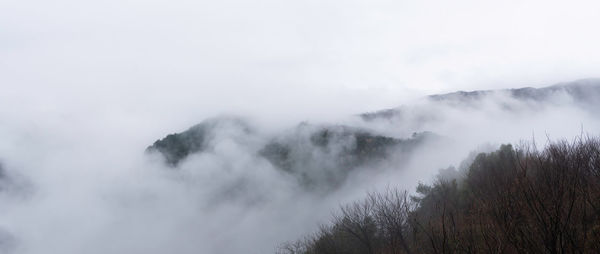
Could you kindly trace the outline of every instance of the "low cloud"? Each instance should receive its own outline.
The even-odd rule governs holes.
[[[50,250],[55,253],[198,253],[272,252],[278,244],[314,231],[339,204],[363,196],[366,191],[392,186],[413,190],[418,181],[429,181],[439,169],[458,164],[474,149],[527,139],[545,143],[547,134],[552,139],[575,136],[583,131],[595,135],[600,129],[600,121],[593,113],[596,108],[587,106],[567,92],[560,91],[541,101],[514,98],[509,92],[493,92],[471,102],[462,98],[449,101],[427,99],[394,110],[393,114],[366,120],[358,116],[349,116],[335,125],[328,123],[304,123],[276,128],[264,126],[260,121],[249,120],[249,125],[232,124],[229,119],[222,124],[213,124],[207,148],[190,154],[175,166],[165,162],[161,153],[144,153],[145,147],[168,132],[132,146],[139,137],[128,138],[115,130],[98,126],[72,126],[67,122],[57,124],[51,132],[38,133],[30,129],[11,131],[2,150],[6,179],[19,179],[12,176],[18,174],[23,181],[17,186],[31,186],[6,194],[5,188],[7,180],[2,180],[3,208],[0,219],[4,240],[0,242],[14,253],[37,253]],[[413,132],[431,131],[443,141],[418,144],[409,154],[389,149],[386,159],[345,172],[348,168],[338,162],[357,148],[358,134],[347,136],[350,130],[359,130],[370,135],[406,140],[414,138]],[[334,188],[319,189],[313,185],[304,185],[300,178],[260,153],[273,140],[292,147],[293,169],[318,181],[320,174],[326,180],[320,184],[329,184],[336,177],[340,177]],[[323,136],[323,127],[331,133],[330,139],[314,139]]]

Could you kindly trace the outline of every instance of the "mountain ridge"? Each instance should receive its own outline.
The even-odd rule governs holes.
[[[434,124],[443,121],[445,113],[437,109],[423,110],[424,105],[418,105],[413,108],[398,107],[358,115],[364,122],[402,117],[401,124],[415,123],[406,127],[415,131],[413,135],[406,137],[400,137],[381,133],[361,125],[333,124],[311,124],[303,122],[284,132],[265,136],[259,133],[257,128],[241,117],[219,117],[207,119],[182,132],[170,134],[147,147],[146,153],[159,153],[169,167],[176,169],[192,155],[214,152],[215,142],[222,138],[231,139],[236,145],[247,146],[247,139],[260,139],[260,144],[248,149],[255,156],[264,159],[275,168],[296,178],[303,186],[339,186],[349,173],[357,168],[368,167],[372,168],[392,155],[399,157],[410,154],[426,142],[443,140],[447,138],[428,131],[425,123]],[[589,110],[595,110],[594,105],[599,104],[593,98],[600,98],[600,79],[586,79],[538,88],[527,87],[511,89],[464,91],[426,96],[426,101],[444,107],[478,109],[481,101],[497,96],[519,102],[532,102],[541,103],[552,102],[556,96],[566,95],[578,105]],[[499,104],[501,110],[507,110],[511,112],[522,109],[503,101],[499,102],[493,101]],[[530,114],[537,111],[525,111]]]
[[[526,101],[543,102],[551,100],[553,96],[563,94],[570,97],[580,106],[589,109],[594,106],[598,106],[599,102],[594,99],[600,97],[600,78],[590,78],[567,82],[563,82],[548,86],[536,88],[532,87],[528,87],[501,89],[477,90],[465,91],[461,90],[448,93],[436,94],[425,96],[423,99],[428,102],[435,103],[445,103],[451,106],[466,106],[480,101],[488,97],[496,95],[504,96],[521,101]],[[358,116],[364,120],[388,119],[402,113],[403,104],[402,106],[358,114]]]

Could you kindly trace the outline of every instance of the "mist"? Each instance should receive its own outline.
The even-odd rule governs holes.
[[[96,125],[71,125],[67,120],[52,126],[19,130],[4,128],[2,152],[3,169],[11,183],[2,185],[2,229],[7,232],[7,248],[16,253],[37,253],[49,251],[53,253],[206,253],[273,252],[278,244],[314,231],[339,204],[363,197],[366,192],[393,186],[412,191],[418,182],[429,182],[440,169],[459,164],[472,151],[486,151],[502,143],[533,139],[543,144],[551,138],[573,137],[584,132],[596,135],[600,126],[593,107],[580,107],[569,95],[558,92],[548,102],[520,101],[498,91],[473,104],[455,106],[426,99],[400,108],[410,113],[398,118],[385,118],[366,121],[353,114],[334,123],[345,125],[392,137],[407,138],[415,131],[432,131],[442,139],[423,143],[409,153],[394,152],[382,162],[364,165],[342,176],[331,164],[343,149],[353,146],[353,139],[342,137],[329,145],[326,153],[305,141],[320,126],[332,123],[321,122],[305,127],[306,123],[284,124],[277,128],[250,118],[228,116],[223,119],[246,119],[250,128],[226,121],[215,124],[206,151],[191,154],[175,167],[169,165],[159,153],[145,153],[144,148],[170,132],[137,144],[135,135],[110,126]],[[292,175],[281,170],[258,153],[265,144],[277,136],[303,148],[296,156],[309,156],[301,168],[305,174],[315,174],[315,179],[324,178],[322,171],[332,167],[333,178],[343,179],[332,188],[327,181],[306,188]]]
[[[532,140],[542,145],[550,140],[600,134],[597,104],[583,105],[570,94],[560,90],[542,101],[517,99],[500,90],[466,105],[452,100],[439,102],[425,96],[456,91],[535,87],[600,76],[597,3],[593,1],[540,1],[488,3],[467,0],[451,3],[398,1],[304,1],[300,3],[225,1],[218,2],[162,1],[6,1],[0,2],[0,248],[0,253],[273,253],[278,244],[315,231],[340,204],[362,198],[366,192],[393,186],[412,191],[419,182],[430,182],[439,169],[458,165],[473,151],[489,151],[501,144]],[[439,138],[420,143],[407,151],[388,150],[384,159],[359,165],[347,172],[338,159],[357,146],[355,136],[341,134],[323,148],[316,147],[309,139],[322,128],[349,129],[399,140],[411,140],[413,133],[432,132]],[[155,141],[212,119],[242,119],[250,131],[225,122],[212,130],[205,151],[192,153],[175,166],[167,164],[161,154],[144,152]],[[295,147],[293,173],[286,172],[260,153],[273,140]],[[368,120],[359,114],[394,108],[401,114]],[[299,174],[317,182],[313,185],[303,184]],[[578,81],[598,85],[597,79]],[[600,101],[595,93],[589,101]]]

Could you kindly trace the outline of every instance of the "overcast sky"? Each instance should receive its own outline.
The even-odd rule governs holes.
[[[492,1],[470,0],[449,1],[323,0],[289,1],[261,0],[247,1],[121,0],[85,1],[79,0],[0,0],[0,105],[4,114],[15,113],[67,117],[123,114],[124,118],[143,115],[154,125],[159,119],[178,122],[178,126],[184,126],[216,114],[233,113],[303,118],[323,118],[396,106],[421,95],[464,89],[479,89],[545,85],[563,81],[600,76],[600,34],[597,27],[600,22],[600,4],[594,0],[550,1]]]
[[[270,0],[92,0],[0,0],[0,164],[17,179],[25,179],[14,197],[0,191],[0,253],[4,233],[14,236],[22,253],[238,253],[252,249],[264,254],[276,244],[316,230],[318,220],[327,217],[340,202],[365,194],[367,187],[397,184],[409,189],[441,168],[461,160],[481,142],[509,142],[531,136],[572,137],[585,128],[595,136],[600,125],[593,114],[564,102],[537,108],[500,97],[475,110],[465,111],[423,104],[411,120],[420,123],[419,112],[442,119],[422,128],[412,127],[410,120],[378,127],[394,134],[428,130],[461,140],[461,146],[426,147],[406,169],[392,175],[357,175],[356,182],[332,196],[296,200],[298,192],[281,173],[256,153],[271,136],[303,120],[332,122],[353,114],[409,104],[423,95],[464,90],[540,86],[586,78],[600,78],[600,1],[502,0],[409,1],[395,0],[310,0],[292,1]],[[196,155],[177,172],[143,154],[146,147],[160,138],[221,114],[243,115],[259,123],[259,133],[248,134],[236,128],[219,128],[211,152]],[[270,201],[254,210],[234,198],[212,208],[215,195],[238,189],[240,179],[248,181],[248,197],[264,195]],[[519,112],[509,112],[498,106],[513,105]]]

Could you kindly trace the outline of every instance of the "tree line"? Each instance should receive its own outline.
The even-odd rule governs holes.
[[[580,137],[572,141],[553,142],[540,151],[532,144],[525,144],[515,148],[511,145],[502,145],[497,151],[477,154],[470,165],[458,170],[451,168],[442,171],[432,185],[419,184],[415,196],[399,189],[388,189],[382,192],[369,193],[364,200],[342,206],[328,225],[322,225],[319,231],[300,240],[283,244],[278,248],[277,253],[335,254],[340,253],[376,253],[380,254],[423,253],[597,253],[600,248],[600,142],[598,138]]]

